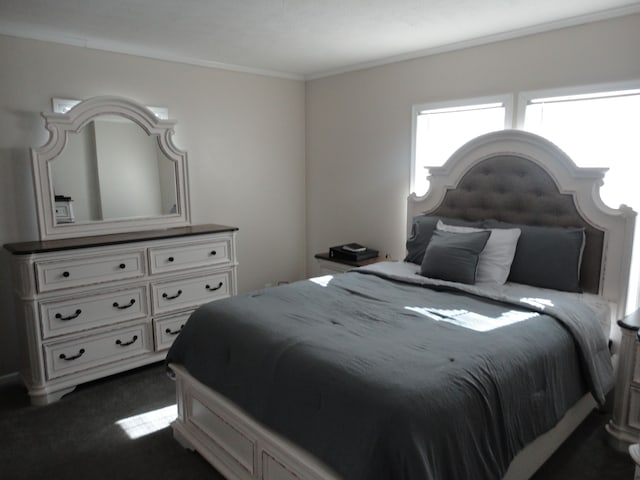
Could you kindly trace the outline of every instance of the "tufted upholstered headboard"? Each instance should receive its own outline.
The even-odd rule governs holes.
[[[611,209],[600,201],[599,192],[606,169],[577,167],[566,154],[548,140],[530,133],[516,130],[506,130],[478,137],[462,147],[441,167],[429,168],[430,190],[424,197],[410,196],[408,204],[408,229],[414,216],[425,213],[469,220],[495,219],[506,222],[534,225],[572,227],[584,227],[586,235],[580,282],[582,289],[586,292],[603,295],[623,310],[625,305],[635,214],[632,210],[624,206],[619,209]]]
[[[583,219],[577,209],[572,195],[560,193],[556,184],[547,172],[537,164],[516,155],[498,155],[478,162],[462,177],[456,188],[447,190],[441,204],[431,213],[443,216],[472,220],[493,219],[513,223],[535,225],[571,227],[584,227],[586,236],[585,247],[581,268],[580,285],[584,292],[598,293],[601,269],[604,237],[604,231],[593,226]]]

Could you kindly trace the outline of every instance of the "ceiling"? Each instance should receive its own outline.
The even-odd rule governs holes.
[[[0,0],[0,34],[36,39],[193,64],[292,78],[309,79],[459,48],[640,12],[640,1],[620,0],[178,0]]]

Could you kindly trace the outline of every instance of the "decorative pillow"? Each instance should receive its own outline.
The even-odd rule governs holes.
[[[507,281],[521,231],[518,227],[513,229],[491,229],[489,238],[484,249],[480,254],[477,268],[476,279],[476,283],[492,283],[503,284]],[[437,230],[452,232],[463,233],[486,231],[481,229],[470,227],[464,227],[448,225],[440,221],[437,224]]]
[[[491,234],[489,231],[462,233],[447,232],[436,230],[433,234],[424,254],[420,274],[426,277],[468,284],[474,284],[476,279],[476,271],[480,253],[484,248]]]
[[[482,227],[482,221],[469,221],[452,218],[427,215],[419,215],[413,218],[412,228],[406,243],[407,253],[404,261],[414,263],[420,265],[423,259],[425,251],[438,222],[440,219],[448,225],[474,227],[478,228]]]
[[[505,223],[494,220],[487,220],[484,225],[489,228],[519,228],[521,233],[508,280],[512,282],[526,284],[539,287],[572,292],[582,292],[579,283],[582,258],[584,248],[585,236],[584,228],[574,228],[521,225]]]

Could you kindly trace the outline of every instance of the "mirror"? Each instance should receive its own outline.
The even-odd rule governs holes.
[[[71,202],[72,210],[65,215],[56,215],[56,223],[69,223],[167,215],[174,213],[176,208],[176,187],[174,163],[161,152],[156,135],[149,136],[140,126],[129,120],[118,116],[101,115],[87,123],[79,132],[70,132],[64,149],[50,164],[53,190],[58,202]]]
[[[189,225],[189,214],[186,177],[186,154],[175,147],[172,142],[174,121],[160,119],[147,108],[129,100],[113,97],[97,97],[80,103],[65,113],[42,113],[51,137],[44,147],[32,150],[41,239],[60,238]]]

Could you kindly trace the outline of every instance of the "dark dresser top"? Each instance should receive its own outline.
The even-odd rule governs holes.
[[[4,248],[15,255],[24,255],[76,249],[96,247],[141,241],[207,234],[239,230],[235,227],[212,224],[204,224],[181,227],[112,234],[49,240],[11,243],[5,244]]]

